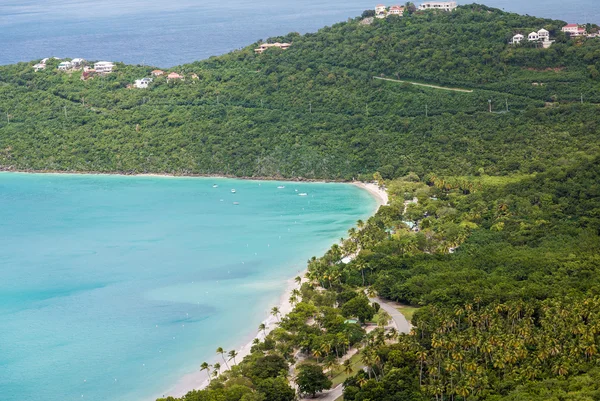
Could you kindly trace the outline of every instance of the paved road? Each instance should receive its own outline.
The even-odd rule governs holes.
[[[408,334],[411,329],[411,325],[402,314],[396,309],[397,307],[396,303],[388,301],[383,300],[379,297],[370,298],[370,302],[377,302],[392,318],[394,322],[399,333],[404,333]]]

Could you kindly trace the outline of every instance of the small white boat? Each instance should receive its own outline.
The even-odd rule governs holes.
[[[239,202],[233,202],[233,205],[239,205]]]
[[[305,193],[299,193],[299,196],[306,196],[309,194]]]
[[[219,186],[216,184],[215,184],[211,187],[216,188]]]
[[[282,185],[281,185],[276,188],[280,189],[284,189],[286,187]]]
[[[231,189],[231,193],[236,193],[236,190],[235,189]]]

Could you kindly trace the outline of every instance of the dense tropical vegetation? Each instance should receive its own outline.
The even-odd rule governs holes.
[[[564,22],[511,14],[479,5],[469,5],[450,13],[420,12],[378,20],[355,19],[302,36],[294,34],[269,40],[294,42],[287,52],[274,49],[257,56],[252,47],[174,69],[189,78],[179,83],[157,78],[148,90],[127,89],[127,85],[151,72],[152,67],[119,65],[116,73],[83,81],[78,74],[61,73],[52,68],[35,74],[29,62],[0,68],[0,165],[7,170],[37,170],[191,174],[334,179],[374,179],[389,190],[391,201],[366,222],[361,222],[323,256],[309,260],[307,277],[292,294],[293,312],[281,318],[277,307],[272,311],[279,323],[271,332],[262,324],[251,354],[236,362],[237,353],[218,348],[219,362],[201,365],[211,383],[206,390],[189,392],[181,401],[292,401],[299,392],[308,396],[344,383],[344,400],[503,400],[600,400],[600,256],[600,112],[600,39],[570,38],[559,31]],[[381,309],[374,295],[417,308],[409,335],[390,328],[390,315]],[[549,30],[556,43],[548,49],[507,45],[512,35],[542,28]],[[467,90],[460,92],[381,80],[374,77],[433,84]]]

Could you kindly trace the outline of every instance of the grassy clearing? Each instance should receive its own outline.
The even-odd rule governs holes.
[[[411,322],[414,314],[419,308],[408,306],[403,306],[397,308],[399,312],[403,314],[406,319],[410,322]]]
[[[333,384],[332,387],[333,388],[342,383],[349,377],[357,373],[362,367],[361,355],[359,353],[350,358],[352,365],[352,373],[348,374],[344,371],[342,365],[334,369],[334,375],[331,380]]]

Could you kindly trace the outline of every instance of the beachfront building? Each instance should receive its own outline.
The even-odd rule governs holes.
[[[94,64],[94,69],[96,73],[101,74],[105,74],[112,73],[114,68],[114,63],[105,61],[101,61]]]
[[[84,59],[80,58],[75,58],[71,60],[72,66],[74,69],[78,69],[80,68],[84,65],[85,61]]]
[[[71,62],[67,61],[63,61],[65,62],[61,62],[58,66],[58,70],[65,71],[72,69],[73,66]]]
[[[150,73],[154,76],[157,77],[161,76],[165,74],[165,72],[161,70],[154,70]]]
[[[443,2],[436,1],[434,2],[427,2],[423,3],[419,6],[419,10],[440,10],[450,12],[457,8],[457,2],[455,1]]]
[[[141,79],[136,80],[133,86],[136,88],[141,89],[147,89],[149,84],[154,80],[151,78],[143,78]]]
[[[403,16],[405,9],[405,7],[396,5],[392,6],[391,6],[389,10],[388,16],[392,15]]]
[[[584,36],[586,33],[586,29],[582,27],[581,27],[577,24],[568,24],[562,28],[562,32],[569,33],[571,37],[572,36]]]
[[[378,4],[375,9],[375,16],[378,18],[385,18],[387,14],[387,8],[386,6],[382,4]]]
[[[261,44],[259,48],[257,48],[254,50],[256,54],[261,54],[266,50],[274,47],[279,48],[283,50],[287,50],[292,45],[288,43],[283,43],[275,42],[277,43],[269,44],[270,43]]]
[[[528,41],[537,41],[541,38],[539,38],[539,34],[536,32],[531,32],[528,36]]]
[[[524,35],[520,34],[515,34],[512,39],[511,44],[516,45],[516,44],[520,44],[524,39],[525,38]]]

